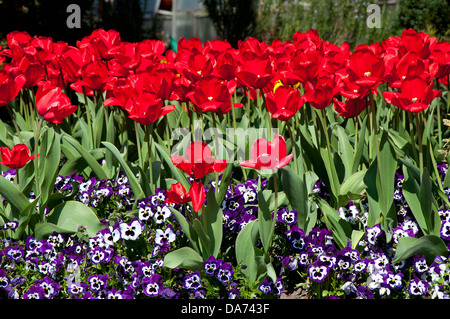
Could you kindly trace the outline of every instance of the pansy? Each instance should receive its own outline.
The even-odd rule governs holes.
[[[86,291],[87,284],[83,282],[72,282],[68,283],[68,289],[69,294],[74,295],[79,295],[85,293]]]
[[[397,289],[402,287],[403,274],[401,273],[395,273],[389,272],[389,273],[385,275],[385,284],[392,289],[397,288]]]
[[[41,286],[37,285],[31,285],[27,291],[23,294],[23,299],[44,299],[44,290]]]
[[[419,257],[416,253],[413,258],[413,262],[415,270],[420,274],[422,274],[426,272],[429,268],[427,264],[425,256],[423,256]]]
[[[34,283],[36,284],[43,288],[44,292],[44,298],[49,299],[51,299],[56,296],[59,292],[60,288],[60,284],[55,282],[52,278],[51,278],[47,276],[42,279]]]
[[[142,205],[144,206],[140,206],[139,209],[138,216],[141,221],[146,221],[151,218],[152,218],[154,214],[152,210],[151,206],[147,205]]]
[[[169,247],[170,243],[171,243],[176,240],[176,235],[174,231],[172,226],[169,224],[164,231],[160,229],[157,229],[155,235],[155,242],[158,246],[165,247]]]
[[[258,290],[265,294],[268,294],[272,292],[272,280],[265,279],[258,287]]]
[[[448,240],[450,240],[450,221],[446,220],[443,220],[441,226],[440,231],[440,235],[443,239]]]
[[[216,273],[215,277],[224,284],[229,284],[234,274],[234,271],[231,264],[227,262],[226,262],[222,264],[221,264],[219,268]]]
[[[109,275],[107,274],[103,275],[93,275],[88,277],[88,281],[89,287],[93,292],[97,293],[106,288],[107,284],[107,280],[109,279]]]
[[[328,276],[329,272],[329,268],[326,266],[316,261],[315,262],[309,265],[307,269],[307,274],[310,279],[316,282],[321,282]]]
[[[163,289],[162,278],[159,274],[154,274],[149,277],[145,277],[142,282],[142,288],[144,292],[145,295],[149,297],[155,297],[159,295]]]
[[[295,210],[289,210],[285,208],[284,209],[280,208],[277,212],[278,217],[277,215],[279,221],[285,223],[290,226],[297,222],[297,211]]]
[[[17,221],[8,221],[10,222],[6,222],[2,227],[2,230],[13,230],[13,231],[18,228],[19,222]]]
[[[151,262],[147,260],[144,261],[144,262],[140,264],[137,268],[137,272],[143,277],[150,277],[155,273],[154,268]]]
[[[410,294],[411,295],[416,296],[420,296],[424,295],[427,291],[429,286],[429,283],[425,280],[421,280],[414,275],[413,276],[414,278],[408,282],[408,290]]]
[[[154,220],[156,224],[161,224],[165,222],[172,214],[170,210],[167,206],[157,206],[153,216],[153,220]]]
[[[377,238],[381,235],[382,231],[380,225],[378,224],[372,227],[366,228],[367,241],[372,245],[375,245],[376,243]]]
[[[5,256],[11,259],[16,262],[20,261],[24,256],[24,250],[21,246],[17,245],[15,246],[9,246],[4,249]]]
[[[192,273],[185,276],[183,282],[183,287],[186,289],[192,289],[196,290],[202,287],[200,272],[198,271],[196,271]]]
[[[129,224],[127,223],[121,223],[119,226],[121,233],[121,238],[125,239],[126,240],[136,240],[142,232],[143,231],[143,227],[138,219],[134,218]]]
[[[321,265],[323,265],[331,269],[332,268],[336,265],[336,257],[334,256],[328,256],[324,254],[323,254],[319,256],[318,259]]]
[[[205,261],[201,263],[203,264],[205,273],[209,274],[210,276],[214,276],[216,271],[224,261],[220,259],[219,260],[215,260],[217,259],[212,255]]]
[[[0,269],[0,288],[4,288],[9,285],[10,279],[6,274],[5,270],[4,269]]]

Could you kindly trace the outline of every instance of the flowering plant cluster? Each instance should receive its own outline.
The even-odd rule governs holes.
[[[146,40],[136,43],[123,42],[116,31],[98,29],[73,45],[20,31],[7,34],[7,47],[0,50],[0,108],[7,111],[7,120],[0,121],[0,239],[0,294],[12,298],[277,298],[296,289],[305,289],[307,298],[449,298],[450,178],[446,171],[450,159],[448,133],[450,57],[450,44],[410,28],[379,43],[358,45],[353,51],[346,42],[339,46],[321,39],[315,30],[294,34],[290,41],[266,43],[250,37],[234,48],[226,41],[216,40],[201,43],[197,38],[179,40],[177,51],[166,50],[162,41]]]

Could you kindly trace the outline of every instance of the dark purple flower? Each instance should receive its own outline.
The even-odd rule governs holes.
[[[224,262],[217,271],[215,277],[225,285],[229,284],[230,280],[231,281],[234,274],[234,269],[233,271],[232,266],[230,263]]]
[[[410,295],[417,296],[421,296],[425,294],[427,292],[429,285],[428,281],[424,280],[421,280],[414,275],[413,274],[414,278],[413,279],[409,281],[408,289],[410,294]]]
[[[2,227],[2,230],[13,230],[13,231],[18,228],[19,222],[17,221],[8,221],[10,222],[6,222]]]
[[[224,260],[216,260],[214,256],[211,255],[207,260],[202,263],[203,264],[205,273],[206,273],[211,276],[214,276],[216,272],[217,269],[222,265],[223,261]]]
[[[158,274],[154,274],[149,277],[145,277],[142,281],[142,288],[145,294],[149,297],[155,297],[159,295],[162,291],[163,287],[162,281],[162,277]]]
[[[195,271],[197,272],[194,272],[185,276],[184,279],[183,283],[183,287],[187,289],[192,289],[196,290],[202,287],[200,272],[199,271]]]
[[[23,299],[44,299],[44,290],[41,286],[37,285],[32,285],[23,295]]]
[[[16,262],[20,261],[24,256],[24,250],[21,246],[17,245],[15,246],[9,246],[4,249],[4,252],[5,256]]]
[[[89,277],[88,276],[88,280],[89,288],[96,293],[98,293],[104,289],[106,288],[108,277],[109,279],[109,275],[107,274],[103,275],[93,275]]]
[[[307,274],[310,279],[316,282],[321,282],[327,277],[329,273],[329,269],[327,266],[315,261],[315,262],[309,265],[307,269]]]

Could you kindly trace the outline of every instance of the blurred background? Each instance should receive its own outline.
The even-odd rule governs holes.
[[[417,31],[423,31],[442,40],[448,40],[450,35],[450,6],[448,0],[388,0],[384,1],[350,0],[148,0],[0,0],[0,41],[4,44],[4,39],[8,33],[15,30],[26,31],[32,36],[51,36],[55,41],[62,40],[74,45],[84,36],[89,35],[95,28],[112,29],[120,32],[122,41],[137,42],[147,38],[160,39],[166,43],[166,48],[176,50],[177,41],[181,38],[197,37],[203,41],[218,39],[226,39],[236,48],[239,41],[251,36],[270,43],[273,39],[289,40],[296,31],[305,32],[312,28],[317,29],[322,38],[338,45],[347,40],[353,49],[357,44],[381,41],[392,35],[399,35],[404,28],[413,28]],[[369,28],[366,23],[368,15],[366,7],[370,4],[377,4],[381,9],[381,28]],[[79,4],[81,19],[81,27],[70,29],[67,25],[67,20],[71,13],[66,10],[70,4]]]

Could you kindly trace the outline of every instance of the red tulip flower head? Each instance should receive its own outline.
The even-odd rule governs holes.
[[[35,155],[30,156],[29,154],[30,152],[28,148],[25,144],[16,144],[11,150],[7,147],[0,147],[0,157],[1,159],[0,164],[4,165],[12,169],[18,169],[24,167],[27,163],[35,158]]]
[[[202,182],[198,181],[194,181],[191,186],[189,192],[186,191],[182,183],[171,184],[171,189],[166,192],[167,197],[166,201],[167,203],[184,204],[192,201],[192,205],[195,212],[199,212],[206,198],[205,190]]]
[[[225,169],[227,164],[225,160],[220,160],[212,158],[212,153],[210,148],[205,142],[201,141],[193,141],[187,148],[186,153],[187,157],[183,157],[174,155],[170,156],[175,167],[179,168],[182,170],[195,180],[198,180],[202,178],[206,175],[210,173],[217,172],[215,173],[221,172]]]
[[[286,155],[287,151],[286,145],[285,141],[283,137],[279,135],[275,135],[272,143],[262,138],[257,139],[253,144],[250,151],[251,159],[240,163],[241,166],[255,169],[260,170],[275,172],[276,170],[285,166],[290,162],[293,156],[292,154]]]
[[[275,92],[272,91],[266,94],[266,104],[268,109],[271,114],[271,117],[284,121],[286,121],[293,117],[300,108],[304,103],[304,100],[301,96],[300,91],[289,86],[282,86],[275,89]]]
[[[427,109],[434,98],[442,95],[442,91],[432,90],[433,82],[429,83],[421,77],[411,77],[403,80],[400,87],[400,92],[383,92],[383,95],[387,103],[392,104],[402,109],[410,112],[417,113]]]
[[[218,160],[213,158],[211,150],[204,141],[193,141],[188,147],[186,153],[187,157],[175,156],[170,156],[175,167],[179,168],[189,175],[194,180],[189,191],[188,195],[192,200],[194,211],[199,212],[206,197],[203,183],[199,180],[209,173],[215,172],[218,173],[223,171],[227,165],[226,160]]]
[[[203,112],[220,112],[224,114],[228,112],[231,108],[231,93],[228,86],[228,82],[222,80],[217,77],[213,76],[209,76],[203,78],[197,82],[194,88],[191,92],[187,93],[187,96],[190,100],[197,108]]]
[[[22,88],[26,83],[26,79],[24,75],[19,75],[15,76],[10,72],[4,70],[0,70],[0,106],[5,105],[11,102],[19,93]]]
[[[36,105],[38,114],[42,117],[47,121],[56,124],[61,124],[63,119],[73,113],[77,110],[77,105],[71,105],[69,97],[63,93],[60,87],[54,86],[51,82],[47,81],[42,84],[39,88],[36,93]]]

